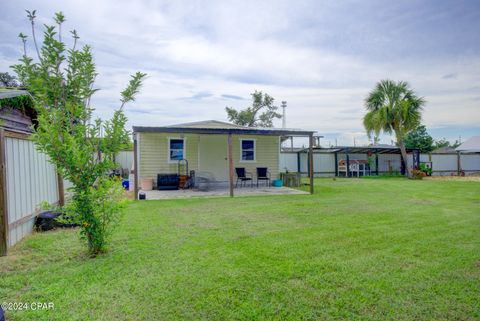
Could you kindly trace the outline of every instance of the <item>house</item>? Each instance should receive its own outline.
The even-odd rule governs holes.
[[[456,148],[456,151],[462,153],[480,153],[480,136],[473,136]]]
[[[187,160],[189,169],[198,172],[207,172],[214,176],[216,180],[230,183],[230,195],[233,196],[234,167],[244,167],[248,172],[256,173],[256,167],[267,167],[272,179],[279,178],[281,137],[299,136],[310,137],[310,144],[313,148],[313,131],[297,129],[259,128],[250,128],[214,120],[203,121],[160,127],[149,127],[133,126],[134,142],[135,184],[137,192],[140,179],[149,178],[154,180],[156,186],[157,174],[177,173],[179,160]]]

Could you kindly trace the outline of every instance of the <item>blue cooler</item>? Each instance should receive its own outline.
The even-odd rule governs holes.
[[[126,189],[124,190],[129,190],[129,181],[128,179],[124,179],[122,182],[122,186]]]
[[[281,179],[276,179],[272,181],[272,185],[275,187],[282,187],[283,184]]]

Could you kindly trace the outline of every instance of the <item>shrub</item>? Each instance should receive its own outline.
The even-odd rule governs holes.
[[[426,173],[421,170],[414,169],[416,170],[412,170],[412,174],[411,178],[414,179],[418,179],[420,180],[427,176]]]
[[[427,177],[432,175],[432,168],[428,167],[426,164],[422,163],[421,162],[419,169],[425,173]]]

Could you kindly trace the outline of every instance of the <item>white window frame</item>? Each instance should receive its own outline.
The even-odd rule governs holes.
[[[178,160],[173,160],[170,158],[171,152],[171,140],[183,140],[183,159],[186,159],[186,146],[187,142],[186,141],[186,137],[168,137],[168,141],[167,150],[168,150],[167,157],[168,163],[177,163],[180,161]]]
[[[239,162],[242,163],[255,163],[257,160],[257,147],[257,143],[256,139],[252,138],[241,138],[240,141],[240,158]],[[254,159],[252,160],[243,160],[242,158],[243,154],[243,150],[242,145],[243,145],[243,141],[253,141],[254,146],[253,144]]]

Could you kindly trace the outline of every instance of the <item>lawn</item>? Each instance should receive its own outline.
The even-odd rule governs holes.
[[[0,258],[0,299],[5,302],[54,302],[54,310],[7,312],[7,317],[12,320],[266,320],[370,319],[407,320],[467,320],[480,319],[480,183],[452,181],[412,181],[400,178],[386,179],[317,179],[315,195],[191,199],[164,201],[139,201],[131,204],[122,224],[112,239],[110,252],[94,259],[87,258],[75,230],[64,230],[32,235],[16,246],[8,257]]]

